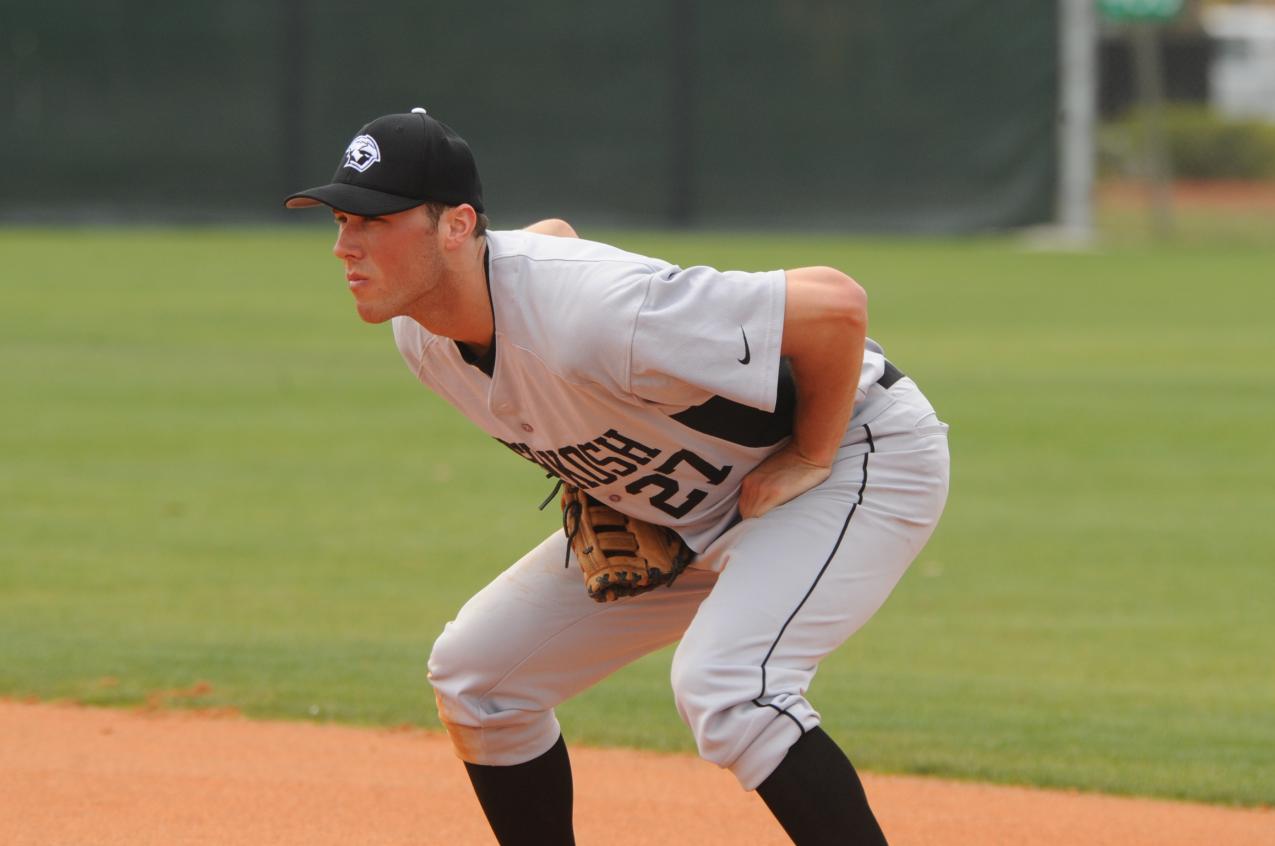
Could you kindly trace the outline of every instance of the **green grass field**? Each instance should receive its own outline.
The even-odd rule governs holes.
[[[922,384],[952,427],[953,492],[943,525],[881,614],[824,665],[811,694],[829,729],[863,768],[1244,804],[1275,803],[1275,448],[1275,251],[1254,238],[1210,238],[1157,247],[1131,235],[1089,254],[1028,251],[1017,240],[850,240],[824,236],[614,235],[620,245],[681,261],[756,269],[826,262],[848,270],[870,291],[873,335]],[[399,359],[386,327],[365,327],[355,316],[323,227],[268,230],[0,230],[0,694],[126,706],[206,681],[208,692],[167,695],[173,706],[234,706],[253,716],[436,726],[424,665],[431,641],[463,600],[560,520],[535,508],[549,487],[539,471],[488,440],[416,384]],[[692,751],[667,689],[668,650],[641,661],[561,709],[569,742]]]

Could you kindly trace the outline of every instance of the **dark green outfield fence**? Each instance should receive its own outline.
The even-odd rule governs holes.
[[[395,0],[230,0],[202,3],[149,0],[0,0],[0,143],[4,158],[0,220],[270,218],[284,193],[328,180],[349,137],[375,115],[422,105],[463,134],[476,152],[496,226],[518,226],[533,216],[561,215],[594,224],[966,232],[1043,222],[1053,217],[1057,150],[1057,0],[659,0],[618,3],[554,0],[452,4]]]

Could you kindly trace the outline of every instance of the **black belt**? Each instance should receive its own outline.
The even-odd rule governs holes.
[[[887,390],[901,379],[906,375],[890,362],[886,359],[884,372],[882,376],[877,381],[878,384]]]

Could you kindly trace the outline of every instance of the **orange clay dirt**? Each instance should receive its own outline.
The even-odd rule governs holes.
[[[377,730],[305,723],[254,722],[230,713],[172,711],[156,701],[134,711],[0,701],[0,843],[9,846],[195,845],[322,844],[493,844],[460,764],[443,735],[416,730]],[[935,779],[867,774],[864,783],[892,844],[1010,844],[1014,846],[1171,844],[1275,844],[1275,812],[941,781]],[[731,775],[695,758],[632,751],[573,748],[578,842],[584,846],[683,846],[687,844],[780,844],[788,842],[759,799],[740,790]]]

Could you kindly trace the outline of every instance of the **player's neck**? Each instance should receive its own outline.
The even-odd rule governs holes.
[[[434,296],[423,298],[408,312],[411,317],[431,332],[465,344],[477,355],[482,355],[491,344],[494,333],[493,311],[488,287],[485,263],[486,249],[486,237],[478,237],[463,248],[463,253],[443,265],[439,282],[434,288]]]

